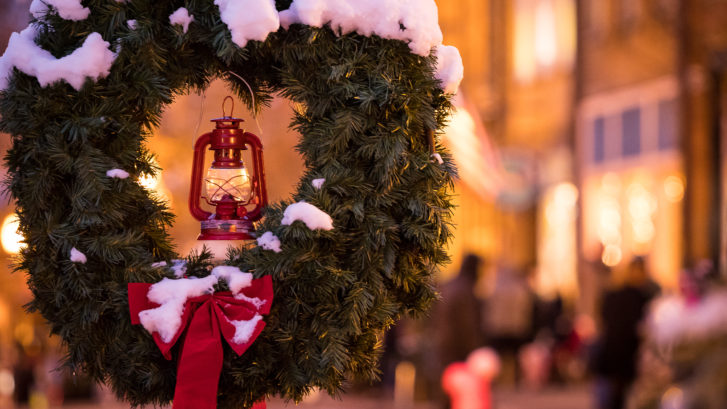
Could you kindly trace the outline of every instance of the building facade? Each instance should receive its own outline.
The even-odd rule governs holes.
[[[574,209],[577,193],[572,182],[571,154],[575,45],[575,2],[571,0],[462,0],[458,1],[438,1],[440,22],[446,43],[459,47],[465,66],[465,76],[459,95],[470,115],[477,118],[485,131],[476,136],[492,149],[480,156],[487,164],[478,179],[494,179],[488,197],[480,197],[481,206],[472,206],[473,199],[466,197],[470,188],[457,188],[464,205],[455,218],[460,221],[452,254],[456,259],[460,252],[478,248],[498,264],[505,264],[512,270],[532,275],[536,286],[545,296],[563,292],[571,298],[577,297],[575,225]],[[470,177],[462,180],[460,185],[471,183]]]
[[[682,0],[679,6],[678,26],[680,30],[679,42],[681,49],[678,69],[682,94],[682,109],[684,141],[683,145],[688,187],[685,199],[685,261],[691,263],[704,258],[713,260],[721,274],[725,276],[725,188],[724,164],[727,124],[727,94],[726,90],[727,52],[727,0]]]
[[[722,272],[724,268],[724,177],[725,65],[727,49],[727,0],[580,0],[578,6],[578,51],[576,85],[576,151],[580,200],[579,243],[583,266],[599,260],[613,268],[616,281],[622,268],[633,256],[644,256],[654,279],[665,289],[676,289],[680,270],[702,259],[710,259]],[[585,276],[581,283],[590,286],[599,279]]]

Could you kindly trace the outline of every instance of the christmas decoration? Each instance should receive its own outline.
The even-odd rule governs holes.
[[[251,235],[262,240],[231,250],[222,264],[272,280],[275,300],[254,343],[240,357],[227,341],[222,341],[222,363],[216,396],[219,409],[249,407],[269,395],[298,400],[315,387],[336,395],[347,378],[375,379],[381,333],[403,314],[423,313],[435,297],[431,273],[448,259],[443,248],[450,236],[449,218],[452,206],[448,192],[455,172],[448,152],[426,133],[441,129],[451,109],[450,94],[462,77],[458,53],[442,47],[433,0],[362,1],[254,0],[134,0],[117,2],[102,0],[36,2],[35,19],[23,33],[13,35],[0,63],[0,130],[13,136],[13,145],[6,157],[10,191],[16,200],[20,229],[27,243],[17,267],[26,273],[34,299],[29,308],[40,312],[68,348],[67,366],[108,384],[118,396],[135,405],[169,403],[183,374],[175,363],[185,354],[178,341],[169,351],[173,360],[166,359],[145,327],[131,324],[128,283],[216,279],[231,271],[215,269],[211,253],[204,251],[180,260],[166,232],[173,219],[165,204],[139,183],[139,177],[157,172],[144,144],[165,108],[179,94],[206,87],[213,78],[225,78],[233,93],[253,110],[259,111],[276,93],[293,101],[297,108],[292,127],[301,134],[298,147],[307,168],[290,200],[268,205]],[[210,304],[245,281],[216,280],[214,295],[202,294]],[[201,307],[190,306],[190,331]],[[440,153],[442,164],[431,159],[432,152]]]
[[[198,240],[249,240],[254,238],[249,233],[253,228],[252,222],[261,219],[263,207],[267,205],[267,193],[263,168],[262,145],[258,137],[239,128],[241,119],[225,115],[223,106],[223,117],[211,120],[216,124],[216,129],[198,138],[195,146],[192,177],[190,188],[189,207],[193,216],[202,222],[202,231]],[[203,210],[199,205],[202,169],[204,165],[204,151],[209,146],[214,153],[214,159],[204,179],[206,190],[205,200],[216,208],[215,214]],[[252,152],[253,174],[249,174],[242,160],[242,151],[248,149]],[[255,204],[254,208],[248,212],[246,205]],[[230,96],[224,100],[233,101]]]
[[[167,360],[172,360],[171,349],[186,330],[179,360],[173,409],[216,409],[218,380],[223,363],[222,336],[236,354],[241,355],[249,348],[265,326],[262,315],[269,313],[273,296],[272,281],[269,275],[253,281],[251,275],[233,267],[234,271],[228,273],[226,278],[234,291],[211,293],[219,275],[214,273],[204,279],[186,279],[170,280],[166,278],[157,284],[130,283],[128,287],[129,303],[132,324],[142,324],[154,337],[155,342]],[[245,282],[235,291],[234,278]]]
[[[471,352],[468,356],[466,362],[455,362],[447,366],[442,375],[442,388],[449,395],[451,409],[488,409],[492,408],[491,383],[500,370],[500,359],[496,352],[490,348],[480,348]]]
[[[720,409],[727,406],[725,367],[727,363],[727,319],[725,313],[727,306],[727,289],[722,278],[718,277],[710,261],[702,260],[692,268],[683,270],[679,280],[680,295],[664,295],[652,303],[645,325],[645,341],[642,350],[640,375],[631,393],[628,407],[642,409]]]

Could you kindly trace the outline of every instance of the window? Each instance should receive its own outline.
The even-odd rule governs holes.
[[[595,119],[593,126],[593,140],[594,146],[593,155],[593,159],[595,163],[602,163],[605,159],[605,120],[602,116]]]
[[[650,82],[587,97],[579,104],[578,137],[583,141],[581,145],[584,150],[580,152],[584,167],[604,168],[639,166],[646,161],[672,160],[680,147],[679,142],[682,137],[679,125],[680,114],[679,91],[676,77],[668,76]]]
[[[677,103],[676,99],[660,100],[658,106],[658,146],[659,150],[670,150],[678,148],[678,142],[677,138],[678,132]]]
[[[624,157],[635,156],[639,155],[641,152],[641,121],[640,108],[632,108],[624,111],[622,115],[622,153]]]

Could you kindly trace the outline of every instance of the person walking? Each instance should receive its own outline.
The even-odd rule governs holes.
[[[436,351],[438,360],[438,371],[440,375],[449,364],[456,362],[465,361],[470,353],[483,345],[483,338],[480,323],[480,302],[475,294],[475,287],[482,262],[481,258],[473,254],[468,254],[463,261],[458,276],[443,285],[440,290],[441,299],[434,309],[433,318]]]
[[[636,378],[640,339],[639,328],[648,304],[659,292],[658,287],[648,276],[644,259],[638,256],[632,260],[628,267],[626,280],[621,287],[607,292],[603,299],[601,311],[602,325],[602,333],[595,347],[592,369],[596,377],[596,400],[599,409],[623,409],[629,389]]]

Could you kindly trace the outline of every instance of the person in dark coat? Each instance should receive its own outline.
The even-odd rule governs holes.
[[[458,276],[443,285],[440,289],[441,299],[436,305],[433,312],[435,347],[438,363],[437,370],[440,375],[451,363],[465,361],[469,353],[484,344],[480,324],[481,305],[474,292],[479,270],[482,263],[481,258],[473,254],[469,254],[464,258]]]
[[[603,298],[601,314],[603,328],[594,358],[593,369],[597,377],[597,399],[599,409],[622,409],[629,389],[636,377],[640,338],[639,329],[640,323],[645,315],[648,303],[658,294],[658,286],[648,278],[643,258],[635,258],[628,267],[628,276],[625,284],[620,288],[607,292]]]
[[[436,311],[436,324],[438,351],[443,367],[453,362],[464,361],[470,352],[483,345],[480,326],[480,303],[474,292],[481,261],[480,257],[470,254],[465,257],[458,276],[443,285],[441,289],[441,299]]]

